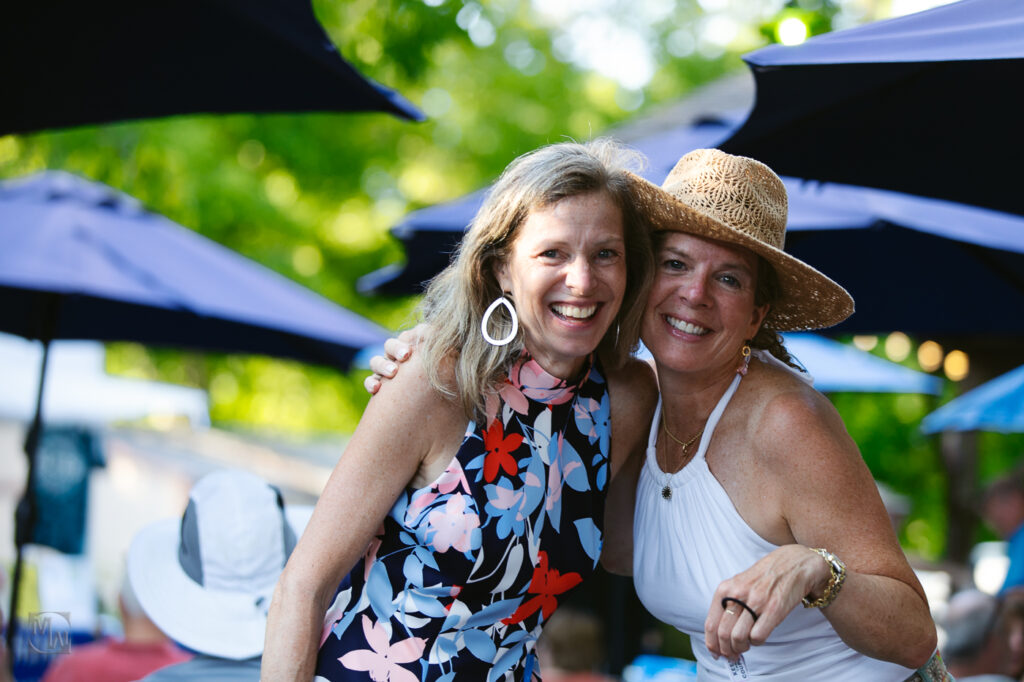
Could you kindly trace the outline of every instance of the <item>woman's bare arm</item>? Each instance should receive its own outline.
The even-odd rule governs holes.
[[[269,613],[262,667],[262,680],[308,680],[312,679],[324,615],[339,583],[366,550],[398,496],[413,479],[424,459],[430,456],[434,443],[442,443],[463,417],[460,410],[431,389],[417,360],[412,358],[400,375],[386,384],[370,402],[352,438],[335,467],[310,520],[278,582]]]
[[[772,398],[766,407],[757,428],[758,457],[764,461],[773,486],[778,486],[781,512],[796,544],[781,546],[741,574],[723,582],[714,596],[705,627],[709,650],[730,657],[765,641],[772,630],[809,594],[820,595],[832,574],[825,560],[807,548],[824,547],[846,563],[846,580],[835,600],[822,611],[845,643],[865,655],[915,668],[924,664],[936,647],[936,634],[924,593],[898,543],[871,476],[839,416],[825,398],[792,391]],[[726,613],[719,602],[723,596],[739,597],[761,614],[756,624],[739,608],[739,617]]]

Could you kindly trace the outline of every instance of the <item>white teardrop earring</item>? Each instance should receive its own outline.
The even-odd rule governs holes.
[[[519,326],[518,318],[514,308],[510,300],[503,295],[494,300],[486,310],[481,322],[481,333],[486,342],[495,346],[503,346],[513,341],[517,334]],[[488,331],[488,323],[490,317],[498,306],[504,306],[508,311],[511,318],[512,326],[510,333],[505,337],[501,339],[496,339],[491,336]]]

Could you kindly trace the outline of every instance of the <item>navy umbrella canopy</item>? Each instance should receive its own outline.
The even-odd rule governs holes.
[[[895,330],[934,336],[999,334],[1024,336],[1024,218],[971,206],[874,189],[783,178],[790,198],[785,250],[829,275],[848,289],[856,302],[856,313],[829,333],[885,333]],[[361,290],[385,293],[412,293],[447,264],[452,251],[487,193],[482,189],[462,199],[411,213],[391,231],[405,246],[407,261],[364,276],[359,283]],[[683,154],[697,147],[715,147],[735,129],[739,119],[708,120],[636,140],[632,144],[650,159],[644,177],[660,184]]]
[[[42,429],[42,409],[49,344],[54,339],[128,340],[158,345],[273,355],[346,369],[362,347],[382,343],[389,332],[278,274],[163,217],[146,211],[138,202],[103,185],[60,171],[45,171],[29,178],[0,182],[0,330],[44,342],[35,415],[26,440],[28,482],[17,512],[15,537],[18,553],[12,589],[11,624],[7,632],[8,645],[14,640],[23,545],[31,541],[35,515],[35,455]]]
[[[165,1],[99,0],[95,2],[56,1],[7,3],[0,26],[0,80],[3,84],[5,105],[0,110],[0,135],[87,124],[195,113],[337,111],[377,111],[419,121],[424,116],[399,94],[364,77],[342,58],[314,16],[310,0],[193,0]]]
[[[1018,0],[964,0],[922,12],[818,36],[794,47],[772,45],[744,56],[756,79],[756,103],[746,123],[720,147],[726,151],[760,159],[781,174],[824,181],[869,186],[983,206],[1024,215],[1024,194],[1019,191],[1020,160],[1024,155],[1024,12],[1024,4]]]
[[[63,339],[132,340],[151,344],[274,355],[346,369],[357,351],[387,337],[382,328],[222,246],[143,208],[138,202],[105,186],[64,172],[48,171],[33,176],[0,183],[0,304],[0,331],[42,340]]]

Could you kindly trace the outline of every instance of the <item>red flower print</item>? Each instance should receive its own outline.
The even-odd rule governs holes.
[[[583,578],[576,572],[570,572],[563,576],[557,569],[548,569],[548,558],[546,552],[540,551],[538,555],[539,562],[534,571],[528,592],[537,595],[519,606],[513,614],[502,621],[506,625],[520,622],[533,614],[538,610],[542,610],[542,615],[545,620],[557,609],[558,603],[556,595],[561,594],[580,584]]]
[[[484,477],[487,482],[492,482],[501,468],[509,475],[515,475],[518,470],[518,465],[512,454],[523,442],[523,436],[519,434],[512,434],[506,437],[503,430],[503,423],[496,418],[484,433],[483,440],[487,453],[484,464]]]

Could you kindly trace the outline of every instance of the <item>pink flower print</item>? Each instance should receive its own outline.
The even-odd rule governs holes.
[[[472,512],[466,513],[466,497],[460,493],[456,493],[449,498],[443,511],[437,510],[431,512],[428,516],[429,531],[433,533],[432,545],[438,553],[446,553],[450,547],[458,551],[465,552],[471,549],[473,531],[481,526],[478,515]]]
[[[447,468],[436,481],[436,486],[439,492],[443,494],[451,493],[461,485],[466,492],[470,491],[469,484],[461,465],[458,459],[453,459]]]
[[[388,633],[380,623],[372,623],[367,616],[363,614],[362,622],[365,638],[371,648],[351,651],[338,659],[343,666],[351,670],[366,671],[374,682],[418,682],[419,678],[411,672],[401,667],[400,664],[413,662],[421,657],[426,643],[424,639],[414,636],[390,645]]]
[[[500,486],[491,486],[494,492],[494,497],[489,500],[489,503],[499,510],[511,510],[517,506],[522,507],[524,496],[524,490],[514,490]],[[517,515],[516,520],[523,520],[521,512]]]
[[[529,408],[529,404],[526,397],[517,385],[507,380],[499,391],[499,395],[508,407],[517,413],[522,415],[526,415]]]
[[[509,378],[512,384],[519,387],[522,394],[526,397],[550,405],[555,405],[567,402],[575,396],[575,386],[567,385],[565,381],[549,374],[534,360],[529,359],[514,365],[510,372]]]
[[[405,521],[407,526],[411,526],[415,525],[415,519],[420,512],[430,506],[439,495],[436,491],[431,490],[427,491],[423,491],[419,494],[414,495],[406,510]]]

